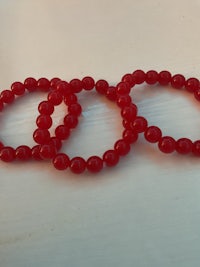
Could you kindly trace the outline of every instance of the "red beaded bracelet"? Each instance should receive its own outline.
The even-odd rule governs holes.
[[[200,156],[200,140],[195,141],[194,143],[188,138],[181,138],[177,140],[169,136],[162,136],[162,132],[159,127],[155,126],[149,126],[148,128],[148,123],[146,119],[142,117],[137,116],[134,121],[126,125],[126,128],[133,130],[139,133],[144,132],[144,136],[147,141],[151,143],[158,143],[158,148],[164,153],[171,153],[175,151],[181,154],[187,154],[191,152],[196,156]],[[198,79],[194,78],[190,78],[186,80],[184,76],[180,74],[173,75],[173,77],[169,71],[162,71],[159,73],[153,70],[151,70],[145,73],[145,72],[141,70],[137,70],[130,74],[126,74],[122,77],[122,81],[126,82],[132,87],[137,84],[141,84],[145,82],[150,85],[158,83],[161,85],[165,86],[170,84],[173,88],[180,89],[184,88],[188,91],[194,94],[195,98],[200,101],[200,83]]]
[[[102,170],[104,164],[109,167],[115,166],[119,161],[120,156],[126,155],[130,150],[130,144],[134,143],[138,139],[138,134],[132,131],[125,129],[122,135],[122,139],[116,141],[114,145],[114,149],[110,149],[104,153],[102,159],[98,156],[91,156],[86,160],[81,157],[76,157],[69,159],[68,155],[62,153],[56,154],[52,161],[56,169],[60,170],[64,170],[68,168],[68,166],[73,173],[79,174],[87,170],[94,173],[98,172]],[[74,79],[72,85],[72,91],[77,93],[84,89],[88,91],[93,89],[95,87],[97,91],[101,94],[106,95],[108,99],[116,102],[121,109],[121,114],[122,118],[127,120],[132,121],[137,114],[137,107],[133,104],[129,95],[125,95],[124,92],[129,87],[127,83],[123,83],[118,84],[116,88],[110,85],[104,80],[100,80],[95,83],[92,77],[86,77],[81,80]],[[68,107],[68,112],[71,114],[76,116],[80,114],[81,110],[80,105],[76,103],[77,99],[70,96],[65,104],[70,104]],[[50,152],[48,153],[46,152],[51,150],[49,145],[45,145],[45,154],[46,158],[50,158],[54,155]],[[44,157],[43,152],[43,145],[40,151],[42,157]],[[56,135],[57,139],[62,139],[62,136]],[[65,118],[64,121],[65,124]]]

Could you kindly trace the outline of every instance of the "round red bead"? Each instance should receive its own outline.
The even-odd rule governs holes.
[[[192,151],[195,156],[200,156],[200,140],[198,140],[193,143]]]
[[[61,79],[56,77],[54,79],[53,77],[50,81],[50,87],[54,89],[56,89],[56,87],[59,81],[60,83]]]
[[[161,152],[162,151],[164,153],[170,153],[174,152],[175,148],[176,142],[173,138],[168,136],[165,136],[161,138],[158,143],[158,146]]]
[[[40,153],[41,158],[47,160],[45,159],[49,159],[53,158],[56,154],[56,149],[54,145],[50,144],[43,144],[45,145],[41,145],[39,153]]]
[[[81,80],[77,79],[74,79],[70,81],[70,85],[72,86],[72,92],[77,93],[81,92],[83,88],[83,84]]]
[[[136,117],[132,123],[132,125],[131,125],[133,130],[139,133],[144,132],[147,128],[147,120],[143,117],[139,116],[137,117]]]
[[[121,83],[118,83],[116,88],[117,94],[121,95],[125,95],[129,94],[131,89],[129,83],[123,82],[119,82]]]
[[[56,137],[61,140],[64,140],[68,138],[70,134],[70,132],[69,128],[64,125],[59,125],[61,126],[56,127],[55,132]]]
[[[96,156],[92,156],[87,160],[86,164],[87,168],[90,172],[96,173],[101,171],[103,167],[103,161],[100,157]]]
[[[75,128],[78,124],[78,120],[77,116],[75,116],[71,114],[67,114],[64,118],[64,125],[70,129]]]
[[[147,84],[154,84],[158,82],[158,73],[156,71],[152,70],[151,70],[147,72],[145,78],[145,80]]]
[[[192,150],[192,148],[193,144],[191,140],[187,138],[180,138],[182,139],[178,139],[176,142],[176,146],[175,148],[178,153],[183,154],[187,154],[191,152]]]
[[[46,129],[36,129],[33,134],[33,139],[34,139],[36,143],[40,144],[44,144],[49,142],[50,140],[50,134],[48,130]]]
[[[72,90],[72,88],[70,84],[68,82],[64,81],[61,81],[57,83],[56,86],[56,91],[58,91],[61,95],[66,96],[70,94],[71,94]]]
[[[31,149],[27,146],[23,145],[18,147],[17,147],[15,151],[15,155],[17,160],[29,160],[31,157]]]
[[[66,95],[64,98],[64,103],[67,105],[71,105],[77,103],[77,96],[74,94],[68,94],[70,95]]]
[[[123,136],[123,140],[127,143],[131,144],[136,142],[138,138],[138,133],[137,133],[132,130],[130,130],[126,129],[125,131],[124,129]]]
[[[58,154],[53,158],[53,164],[56,169],[60,170],[64,170],[68,168],[70,164],[70,160],[69,158],[66,154],[62,153]]]
[[[126,106],[123,108],[122,107],[121,114],[122,118],[123,118],[128,121],[133,121],[135,118],[137,114],[137,106],[134,104],[130,104],[132,105]]]
[[[120,139],[122,140],[119,140],[115,143],[114,148],[114,149],[118,154],[119,156],[123,156],[129,153],[130,149],[130,144],[125,141],[126,140]]]
[[[15,98],[14,93],[12,91],[8,90],[5,90],[1,92],[0,97],[1,101],[4,103],[9,104],[13,102]]]
[[[20,82],[14,82],[11,86],[11,88],[12,92],[16,95],[23,95],[25,92],[25,88],[24,84],[23,84]]]
[[[40,78],[37,82],[37,86],[39,90],[44,91],[49,91],[50,87],[50,81],[46,78]]]
[[[79,157],[75,157],[71,159],[70,164],[70,169],[72,172],[76,174],[80,174],[84,172],[86,168],[86,162],[83,158]]]
[[[91,77],[87,77],[89,76],[85,77],[82,79],[82,81],[83,89],[88,90],[92,90],[94,88],[95,84],[95,82],[93,78]]]
[[[119,161],[119,157],[118,153],[114,150],[109,150],[105,152],[103,156],[103,160],[105,163],[107,167],[112,167],[116,165],[117,165],[117,164]]]
[[[109,86],[108,82],[104,80],[98,80],[95,85],[96,91],[101,94],[106,94],[106,92]]]
[[[68,107],[68,112],[73,115],[78,116],[81,114],[82,110],[82,108],[80,104],[76,103],[73,104],[69,106]]]
[[[54,111],[54,105],[50,102],[46,101],[43,101],[39,104],[38,108],[38,112],[39,110],[40,114],[47,115],[51,115]]]
[[[198,90],[199,88],[200,83],[198,79],[194,78],[190,78],[185,82],[185,86],[186,90],[190,92],[194,92]]]
[[[128,95],[120,95],[122,96],[118,96],[117,99],[117,105],[121,108],[126,107],[124,106],[129,106],[130,105],[132,100],[130,96]]]
[[[31,150],[32,157],[33,159],[38,161],[42,160],[41,156],[40,155],[40,145],[35,145],[37,146],[34,146]]]
[[[162,133],[160,129],[156,126],[151,126],[147,128],[144,133],[144,136],[147,141],[151,143],[155,143],[159,141],[162,135]]]
[[[132,77],[133,75],[133,80],[135,84],[140,84],[144,82],[146,77],[145,72],[141,70],[137,70],[133,72]]]
[[[0,151],[0,159],[5,162],[11,162],[15,160],[15,150],[11,147],[10,147],[6,146],[8,147],[3,147]]]
[[[127,82],[132,88],[135,84],[134,79],[132,74],[126,74],[122,77],[122,81],[125,82]]]
[[[171,73],[168,71],[164,71],[166,70],[162,71],[161,71],[158,76],[158,82],[162,85],[168,85],[170,83],[171,79]]]
[[[171,83],[172,87],[176,88],[177,89],[181,89],[185,84],[185,78],[184,76],[180,74],[178,74],[174,75],[171,79]]]
[[[106,91],[106,95],[109,100],[114,101],[115,101],[117,97],[116,88],[117,87],[111,86],[110,85]]]
[[[34,78],[30,77],[26,79],[25,78],[24,84],[25,88],[30,92],[35,91],[37,88],[37,80]]]
[[[51,91],[50,93],[49,91],[48,97],[48,101],[55,106],[59,105],[61,104],[63,99],[61,94],[57,91]]]
[[[38,128],[43,129],[49,129],[52,125],[52,118],[48,115],[42,115],[44,114],[40,115],[37,117],[36,123],[38,127]]]

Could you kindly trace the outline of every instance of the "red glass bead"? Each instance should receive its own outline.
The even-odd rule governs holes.
[[[114,150],[109,150],[105,152],[103,156],[103,160],[105,163],[107,167],[112,167],[116,165],[117,165],[117,164],[119,161],[119,157],[118,153]]]
[[[48,97],[48,101],[55,106],[60,105],[62,102],[63,98],[61,94],[57,91],[51,91],[50,93],[49,91]]]
[[[191,140],[187,138],[182,138],[176,141],[176,146],[175,148],[178,153],[183,154],[187,154],[191,152],[192,150],[193,144]]]
[[[126,120],[124,120],[123,119],[122,124],[125,129],[132,130],[132,129],[130,121]]]
[[[176,144],[176,142],[172,137],[168,136],[165,136],[161,138],[158,143],[158,146],[161,152],[162,151],[164,153],[170,153],[174,152]]]
[[[24,84],[25,88],[30,92],[35,91],[37,88],[37,80],[34,78],[30,77],[26,79],[25,78]]]
[[[54,105],[50,102],[46,101],[43,101],[39,104],[38,108],[38,112],[39,110],[40,114],[47,115],[51,115],[54,111]]]
[[[40,145],[35,145],[37,146],[34,146],[31,150],[32,157],[34,160],[41,161],[42,159],[40,155]]]
[[[85,171],[86,167],[86,162],[83,158],[79,157],[75,157],[71,159],[70,164],[70,169],[73,173],[78,174],[83,173]]]
[[[68,138],[70,134],[70,132],[69,128],[64,125],[59,125],[61,126],[56,127],[55,132],[56,137],[61,140],[64,140]]]
[[[56,137],[51,137],[49,143],[47,144],[50,144],[54,146],[55,147],[57,151],[61,149],[62,145],[62,141]]]
[[[123,118],[128,121],[133,121],[135,118],[137,114],[137,106],[134,104],[130,104],[132,105],[126,106],[123,108],[122,107],[121,114],[122,118]]]
[[[56,89],[56,87],[59,81],[60,83],[61,79],[56,77],[54,79],[53,77],[50,81],[50,87],[54,89]]]
[[[200,156],[200,140],[198,140],[193,143],[192,152],[195,156]]]
[[[56,91],[58,91],[61,95],[66,96],[70,94],[71,94],[72,90],[72,88],[70,84],[68,82],[64,81],[61,81],[57,83],[56,86]]]
[[[122,95],[127,95],[129,94],[131,89],[129,84],[125,82],[121,82],[117,84],[116,88],[117,94]]]
[[[131,86],[129,87],[133,87],[135,84],[134,79],[132,74],[125,74],[122,78],[122,82],[126,82]]]
[[[141,70],[137,70],[133,72],[132,77],[133,75],[133,80],[135,84],[140,84],[144,82],[146,77],[145,72]]]
[[[116,87],[112,86],[109,86],[107,90],[106,91],[106,96],[109,100],[114,101],[116,101],[117,95],[116,91]]]
[[[83,89],[88,90],[92,90],[94,88],[95,84],[95,82],[93,78],[91,77],[85,77],[82,79]]]
[[[64,118],[64,125],[70,129],[75,128],[78,124],[78,120],[77,116],[75,116],[71,114],[67,114]]]
[[[98,80],[95,85],[96,91],[101,94],[106,94],[106,92],[109,86],[108,82],[102,79],[100,80]]]
[[[169,71],[163,70],[165,71],[161,71],[158,75],[158,81],[160,84],[161,85],[165,86],[163,85],[168,85],[170,83],[171,79],[171,73]]]
[[[36,129],[33,134],[33,139],[34,139],[36,143],[41,144],[45,144],[49,142],[50,140],[50,134],[48,130],[46,129]]]
[[[74,94],[70,94],[64,97],[64,103],[68,106],[72,104],[77,103],[77,96]]]
[[[127,143],[131,144],[136,142],[138,138],[138,133],[135,132],[131,130],[125,129],[123,133],[123,140]]]
[[[57,151],[56,150],[55,146],[51,144],[43,144],[45,145],[41,145],[39,153],[40,153],[41,158],[46,160],[49,159],[53,159],[51,158],[55,157]]]
[[[129,106],[131,104],[132,100],[130,96],[128,95],[120,95],[122,96],[118,96],[117,99],[117,104],[120,108],[124,108],[125,106]]]
[[[190,92],[194,92],[198,90],[199,88],[200,83],[198,79],[194,78],[190,78],[185,82],[185,86],[186,90]]]
[[[14,93],[12,91],[8,90],[5,90],[1,92],[0,97],[1,101],[4,103],[9,104],[13,102],[15,98]]]
[[[31,153],[31,149],[27,146],[26,145],[22,145],[22,146],[17,147],[15,151],[15,155],[17,160],[24,160],[22,161],[28,160],[30,159],[32,154]]]
[[[132,123],[132,129],[137,132],[139,133],[144,132],[147,128],[147,124],[148,124],[146,119],[143,117],[140,116],[136,117]]]
[[[195,91],[194,92],[194,96],[196,99],[196,100],[200,101],[200,89],[199,89]]]
[[[69,106],[68,107],[68,112],[73,115],[78,116],[81,114],[82,110],[82,108],[80,104],[76,103],[73,104]]]
[[[15,160],[15,150],[11,147],[10,147],[6,146],[8,147],[3,147],[0,151],[0,159],[5,162],[11,162]]]
[[[181,89],[185,84],[185,78],[184,76],[180,74],[178,74],[174,75],[171,79],[171,83],[172,87],[176,88],[177,89]]]
[[[68,156],[66,154],[62,153],[58,154],[53,158],[53,163],[54,167],[58,170],[64,170],[68,168],[70,164],[70,160]]]
[[[11,86],[11,88],[12,92],[16,95],[23,95],[25,92],[25,88],[24,84],[23,84],[20,82],[14,82]]]
[[[89,171],[93,173],[96,173],[101,171],[103,167],[103,161],[100,157],[96,156],[92,156],[89,158],[88,159],[86,163],[86,166]]]
[[[38,128],[43,129],[49,129],[52,125],[52,118],[48,115],[42,115],[44,114],[40,115],[37,117],[36,124],[38,127]]]
[[[123,156],[129,153],[130,149],[130,144],[125,141],[126,140],[121,139],[117,141],[114,146],[114,150],[118,153],[119,156]]]
[[[145,80],[147,84],[154,84],[158,82],[158,73],[156,71],[152,70],[151,70],[147,72],[145,78]]]
[[[151,126],[147,128],[144,133],[144,136],[147,141],[151,143],[155,143],[159,141],[162,135],[162,133],[160,129],[156,126]]]
[[[50,90],[50,81],[46,78],[40,78],[37,82],[37,86],[39,90],[44,91],[45,91],[45,92]]]
[[[72,86],[72,91],[73,93],[77,93],[81,92],[83,88],[83,84],[81,80],[77,79],[74,79],[70,81],[70,85]]]

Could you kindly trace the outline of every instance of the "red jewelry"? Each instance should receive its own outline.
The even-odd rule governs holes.
[[[144,136],[147,141],[151,143],[158,143],[158,148],[164,153],[171,153],[175,151],[181,154],[187,154],[192,152],[195,155],[200,156],[200,140],[198,140],[193,143],[190,139],[186,138],[181,138],[177,140],[169,136],[162,136],[162,132],[159,127],[155,126],[149,126],[148,128],[148,123],[146,119],[142,117],[137,116],[131,123],[126,123],[125,128],[130,129],[128,130],[133,130],[139,133],[144,132]],[[194,78],[190,78],[186,80],[184,76],[180,74],[176,74],[173,77],[169,71],[162,71],[159,73],[153,70],[151,70],[145,73],[144,71],[140,70],[136,70],[131,74],[127,74],[122,77],[122,81],[127,82],[133,88],[136,84],[140,84],[144,82],[151,85],[158,83],[161,85],[165,86],[169,84],[174,88],[179,89],[185,88],[188,92],[194,93],[195,98],[200,101],[200,83],[198,79]]]
[[[125,129],[122,135],[122,139],[116,141],[113,148],[107,151],[103,154],[102,158],[98,156],[91,156],[86,160],[81,157],[75,157],[70,159],[68,155],[61,153],[55,155],[50,150],[47,152],[49,145],[45,145],[45,153],[46,158],[53,158],[52,162],[56,169],[60,170],[64,170],[68,168],[68,166],[73,173],[79,174],[87,170],[94,173],[101,171],[104,165],[110,167],[114,166],[118,163],[121,156],[125,156],[130,150],[130,144],[134,143],[138,139],[138,134],[132,131]],[[105,95],[111,100],[116,102],[121,109],[121,114],[122,118],[128,121],[132,121],[137,113],[137,107],[131,103],[131,97],[126,92],[130,92],[128,83],[122,82],[118,84],[116,88],[111,86],[104,80],[100,80],[95,83],[91,77],[86,77],[81,80],[75,79],[70,82],[70,84],[72,87],[72,94],[67,94],[67,100],[64,101],[67,106],[68,104],[68,111],[69,113],[66,118],[65,116],[63,128],[66,128],[65,124],[74,124],[74,117],[69,119],[69,116],[78,116],[81,112],[81,108],[79,104],[77,104],[77,98],[73,93],[77,93],[82,91],[83,89],[87,90],[91,90],[95,87],[98,93]],[[41,145],[40,154],[44,159],[43,150],[44,146]],[[62,134],[56,134],[57,138],[62,140]],[[62,91],[62,94],[65,94],[65,91]],[[38,141],[35,139],[36,143]]]

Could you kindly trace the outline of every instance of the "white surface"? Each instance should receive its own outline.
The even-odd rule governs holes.
[[[114,267],[148,267],[195,267],[200,265],[200,160],[195,158],[161,154],[156,147],[148,145],[141,137],[140,142],[133,146],[132,152],[114,169],[105,170],[97,176],[85,174],[77,177],[69,172],[58,172],[48,163],[5,164],[0,162],[0,267],[52,267],[57,266],[64,267]],[[200,1],[157,1],[134,0],[114,1],[108,0],[62,1],[42,0],[30,1],[20,0],[16,1],[0,0],[0,65],[2,90],[9,87],[12,82],[17,80],[22,81],[29,76],[38,78],[44,76],[50,78],[57,76],[67,80],[77,77],[81,78],[91,74],[95,79],[104,78],[113,84],[117,83],[122,75],[139,68],[146,70],[153,69],[159,70],[168,69],[173,73],[182,73],[187,77],[194,76],[200,78],[199,34],[200,18]],[[156,124],[162,127],[164,133],[177,137],[187,136],[198,140],[200,130],[199,105],[189,94],[169,89],[143,87],[135,91],[134,98],[140,109],[140,114],[146,116],[152,124]],[[113,145],[115,139],[119,138],[121,129],[118,109],[103,98],[84,94],[80,98],[84,110],[81,122],[70,138],[63,150],[73,156],[81,155],[100,154]],[[34,121],[37,114],[37,103],[46,96],[36,94],[19,100],[1,115],[1,137],[7,145],[33,144],[31,133],[35,129]],[[56,124],[62,121],[64,107],[59,107],[55,113]]]

